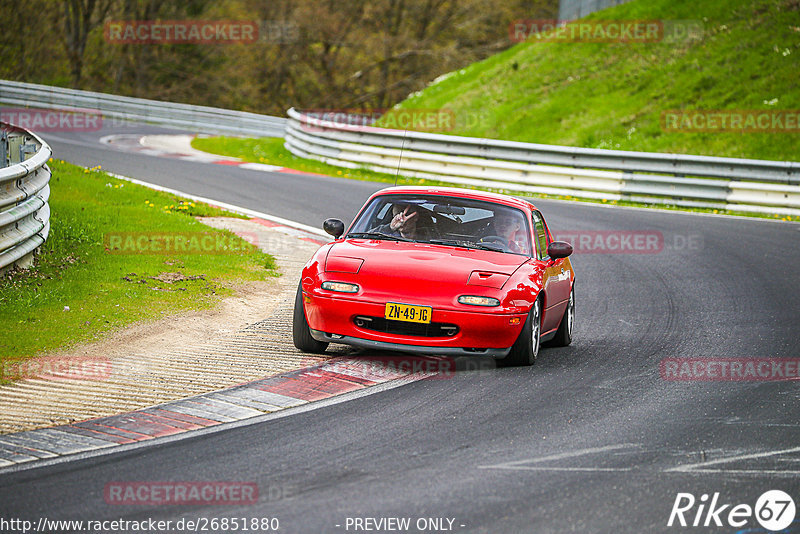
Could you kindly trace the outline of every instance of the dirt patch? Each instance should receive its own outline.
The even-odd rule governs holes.
[[[216,217],[202,219],[205,224],[246,235],[256,234],[262,250],[275,256],[281,276],[265,281],[250,281],[227,285],[235,294],[220,300],[214,308],[171,315],[158,320],[136,323],[109,334],[101,340],[45,355],[48,361],[106,362],[110,371],[102,375],[63,380],[27,379],[0,388],[0,434],[39,428],[134,410],[307,366],[311,362],[308,357],[295,349],[291,341],[291,310],[302,266],[318,247],[296,231],[283,228],[270,228],[247,220]],[[148,283],[165,290],[179,283],[204,278],[200,275],[187,276],[180,271],[181,265],[173,264],[170,270],[148,278],[130,272],[126,277],[131,283]]]

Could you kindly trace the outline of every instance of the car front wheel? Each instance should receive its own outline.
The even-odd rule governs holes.
[[[303,300],[302,285],[299,284],[294,305],[293,322],[293,342],[296,348],[304,352],[313,353],[324,353],[328,346],[328,343],[315,340],[311,335],[309,325],[304,311]]]
[[[541,323],[541,302],[537,299],[534,303],[529,313],[526,321],[518,338],[512,347],[510,353],[505,358],[498,360],[498,365],[502,367],[515,366],[529,366],[534,364],[538,355],[540,345]]]

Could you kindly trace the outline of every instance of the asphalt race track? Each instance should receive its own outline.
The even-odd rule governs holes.
[[[659,250],[642,253],[575,253],[577,312],[575,339],[571,347],[543,350],[535,367],[520,369],[482,369],[479,361],[461,360],[459,372],[447,379],[429,379],[270,421],[143,448],[0,475],[0,513],[1,517],[98,520],[113,519],[279,518],[281,532],[355,532],[354,518],[410,518],[413,527],[420,518],[445,518],[441,528],[426,522],[426,532],[706,532],[709,528],[666,526],[678,493],[718,495],[718,503],[731,505],[719,516],[725,526],[719,532],[765,532],[752,517],[739,529],[725,524],[730,509],[739,503],[754,506],[761,493],[778,488],[797,498],[800,493],[800,392],[795,381],[679,381],[663,379],[660,364],[664,358],[800,358],[800,225],[785,223],[538,200],[553,233],[603,236],[633,232],[661,235]],[[328,215],[349,221],[368,195],[385,184],[256,171],[118,152],[97,142],[115,130],[80,134],[44,134],[57,158],[114,172],[319,227]],[[256,483],[261,493],[257,504],[233,506],[126,506],[105,504],[104,485],[116,481],[235,481]],[[145,125],[122,133],[166,132]],[[696,504],[685,516],[690,523],[699,509]],[[800,532],[800,518],[787,531]]]

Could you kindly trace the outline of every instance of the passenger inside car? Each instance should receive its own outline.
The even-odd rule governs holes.
[[[392,206],[392,218],[388,223],[377,226],[369,231],[416,240],[427,240],[431,238],[435,235],[432,219],[430,215],[416,205],[408,203],[397,203]]]

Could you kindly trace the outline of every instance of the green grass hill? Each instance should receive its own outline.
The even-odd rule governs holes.
[[[595,14],[583,20],[662,21],[665,27],[686,23],[702,26],[702,32],[691,38],[666,38],[651,42],[544,42],[534,36],[495,56],[444,76],[398,106],[407,109],[449,109],[455,116],[455,127],[440,129],[441,133],[573,146],[625,150],[680,153],[798,161],[800,155],[800,0],[636,0]],[[785,113],[789,118],[781,131],[731,132],[718,131],[700,132],[670,131],[662,125],[663,113],[672,110],[762,110]]]

